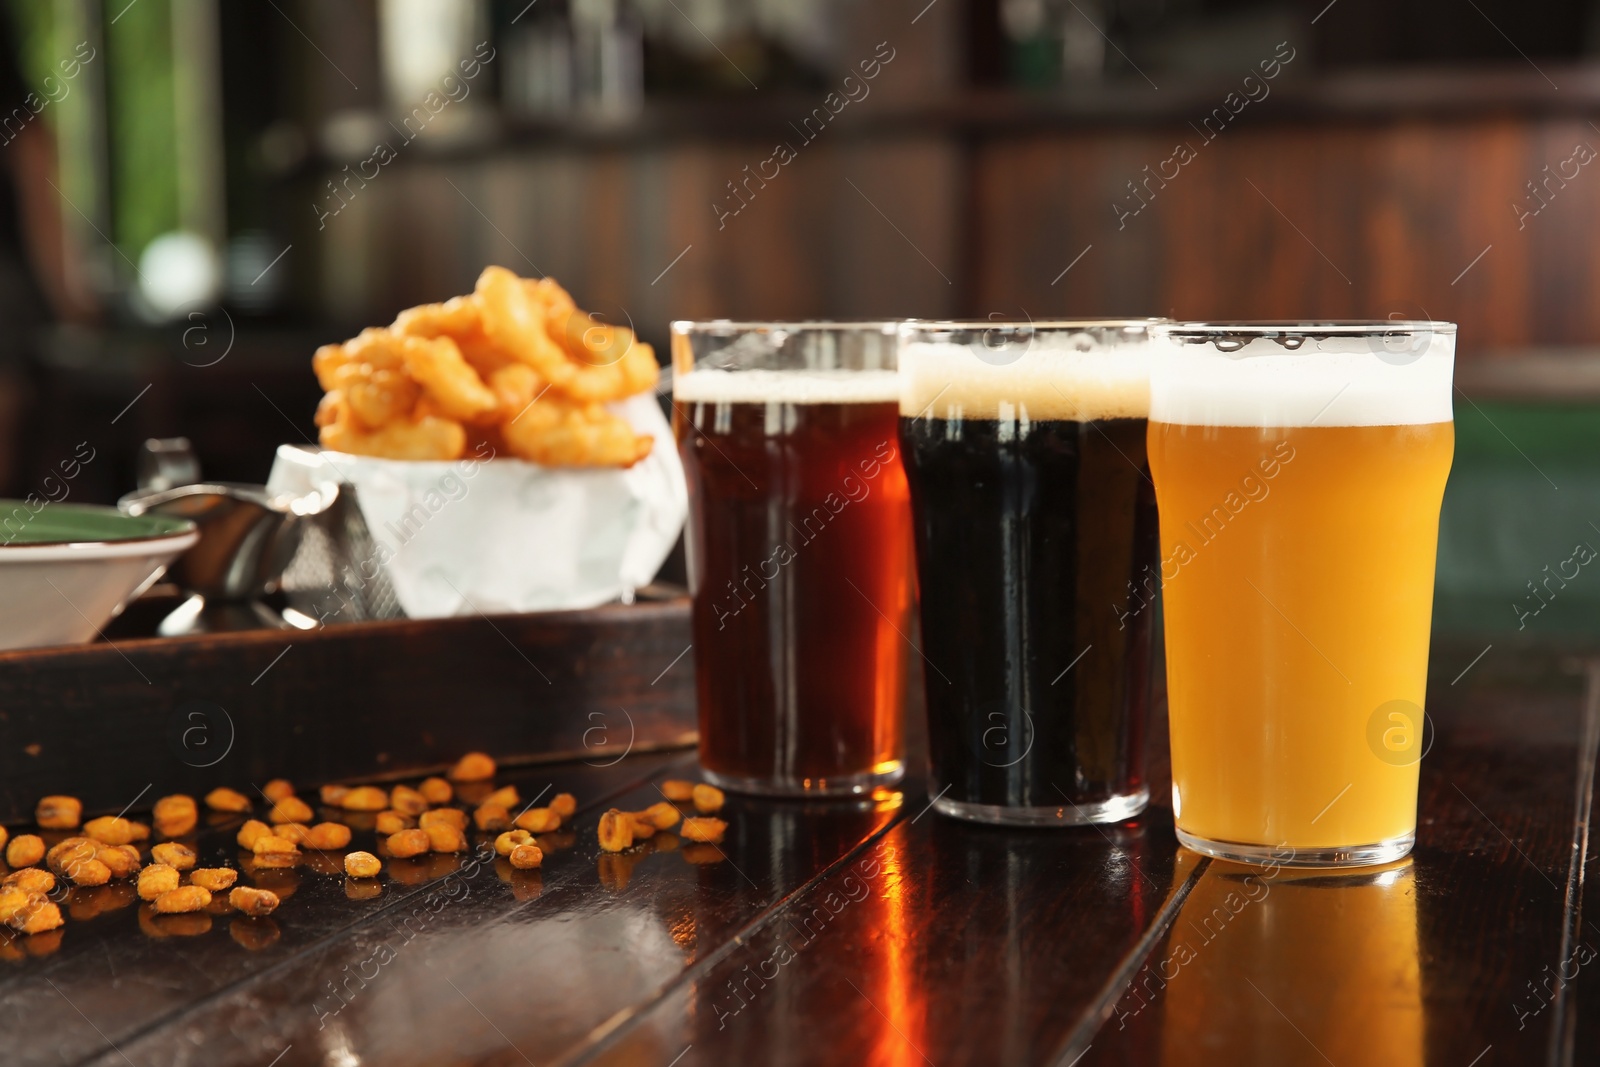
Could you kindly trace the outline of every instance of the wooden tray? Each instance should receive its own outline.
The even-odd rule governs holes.
[[[156,797],[179,791],[198,795],[221,784],[249,793],[275,776],[303,784],[417,774],[444,766],[468,750],[483,750],[506,762],[577,758],[602,766],[627,752],[692,745],[695,741],[694,687],[687,598],[570,612],[348,624],[312,632],[269,630],[192,637],[119,639],[88,646],[0,653],[0,822],[29,822],[38,797],[55,792],[80,796],[88,813],[146,809]]]

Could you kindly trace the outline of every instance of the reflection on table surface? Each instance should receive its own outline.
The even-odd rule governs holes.
[[[1409,858],[1377,868],[1340,871],[1255,868],[1211,860],[1184,900],[1165,945],[1153,955],[1117,1007],[1118,1018],[1131,1026],[1160,1022],[1160,1064],[1175,1066],[1223,1063],[1375,1065],[1402,1067],[1424,1063],[1424,1028],[1413,861]],[[1179,882],[1204,859],[1184,850],[1178,856]]]

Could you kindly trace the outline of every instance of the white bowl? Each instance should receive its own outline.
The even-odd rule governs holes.
[[[0,598],[7,610],[0,614],[0,649],[33,648],[90,642],[126,605],[160,578],[169,563],[199,540],[194,522],[157,515],[129,516],[105,507],[0,500]]]

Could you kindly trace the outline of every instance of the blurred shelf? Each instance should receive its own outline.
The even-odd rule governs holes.
[[[323,153],[306,159],[298,169],[314,171],[365,161],[379,141],[400,148],[395,160],[453,160],[556,147],[610,149],[700,141],[734,141],[776,137],[797,144],[805,140],[796,127],[828,94],[822,91],[763,94],[758,98],[656,100],[630,116],[578,116],[535,119],[490,116],[436,136],[426,133],[411,140],[384,115],[341,116],[338,135],[322,137]],[[1287,65],[1278,79],[1266,83],[1268,94],[1242,109],[1231,123],[1369,122],[1482,117],[1488,115],[1539,117],[1600,115],[1600,65],[1547,66],[1541,71],[1522,64],[1511,66],[1364,71],[1306,75]],[[1260,72],[1245,68],[1236,79],[1198,78],[1164,80],[1158,91],[1144,80],[1126,80],[1054,91],[972,90],[891,100],[891,86],[885,82],[838,114],[824,131],[838,137],[858,139],[937,134],[971,137],[1102,127],[1185,125],[1203,119],[1231,93],[1243,94],[1243,78]]]

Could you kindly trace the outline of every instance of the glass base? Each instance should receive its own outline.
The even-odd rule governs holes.
[[[729,775],[701,767],[702,774],[709,783],[725,790],[759,796],[804,798],[861,796],[898,783],[904,775],[904,762],[897,760],[878,765],[874,770],[852,775],[790,780]]]
[[[1403,858],[1411,852],[1415,842],[1415,832],[1369,844],[1334,847],[1294,848],[1286,844],[1275,846],[1213,841],[1198,837],[1175,828],[1176,835],[1180,843],[1189,849],[1211,857],[1253,865],[1316,868],[1358,867],[1384,864]]]
[[[1036,807],[981,804],[955,800],[941,794],[932,802],[935,809],[948,816],[985,824],[1034,827],[1061,827],[1113,823],[1131,818],[1144,810],[1149,800],[1149,787],[1141,787],[1137,792],[1114,796],[1102,801],[1079,805],[1069,803],[1062,806]]]

